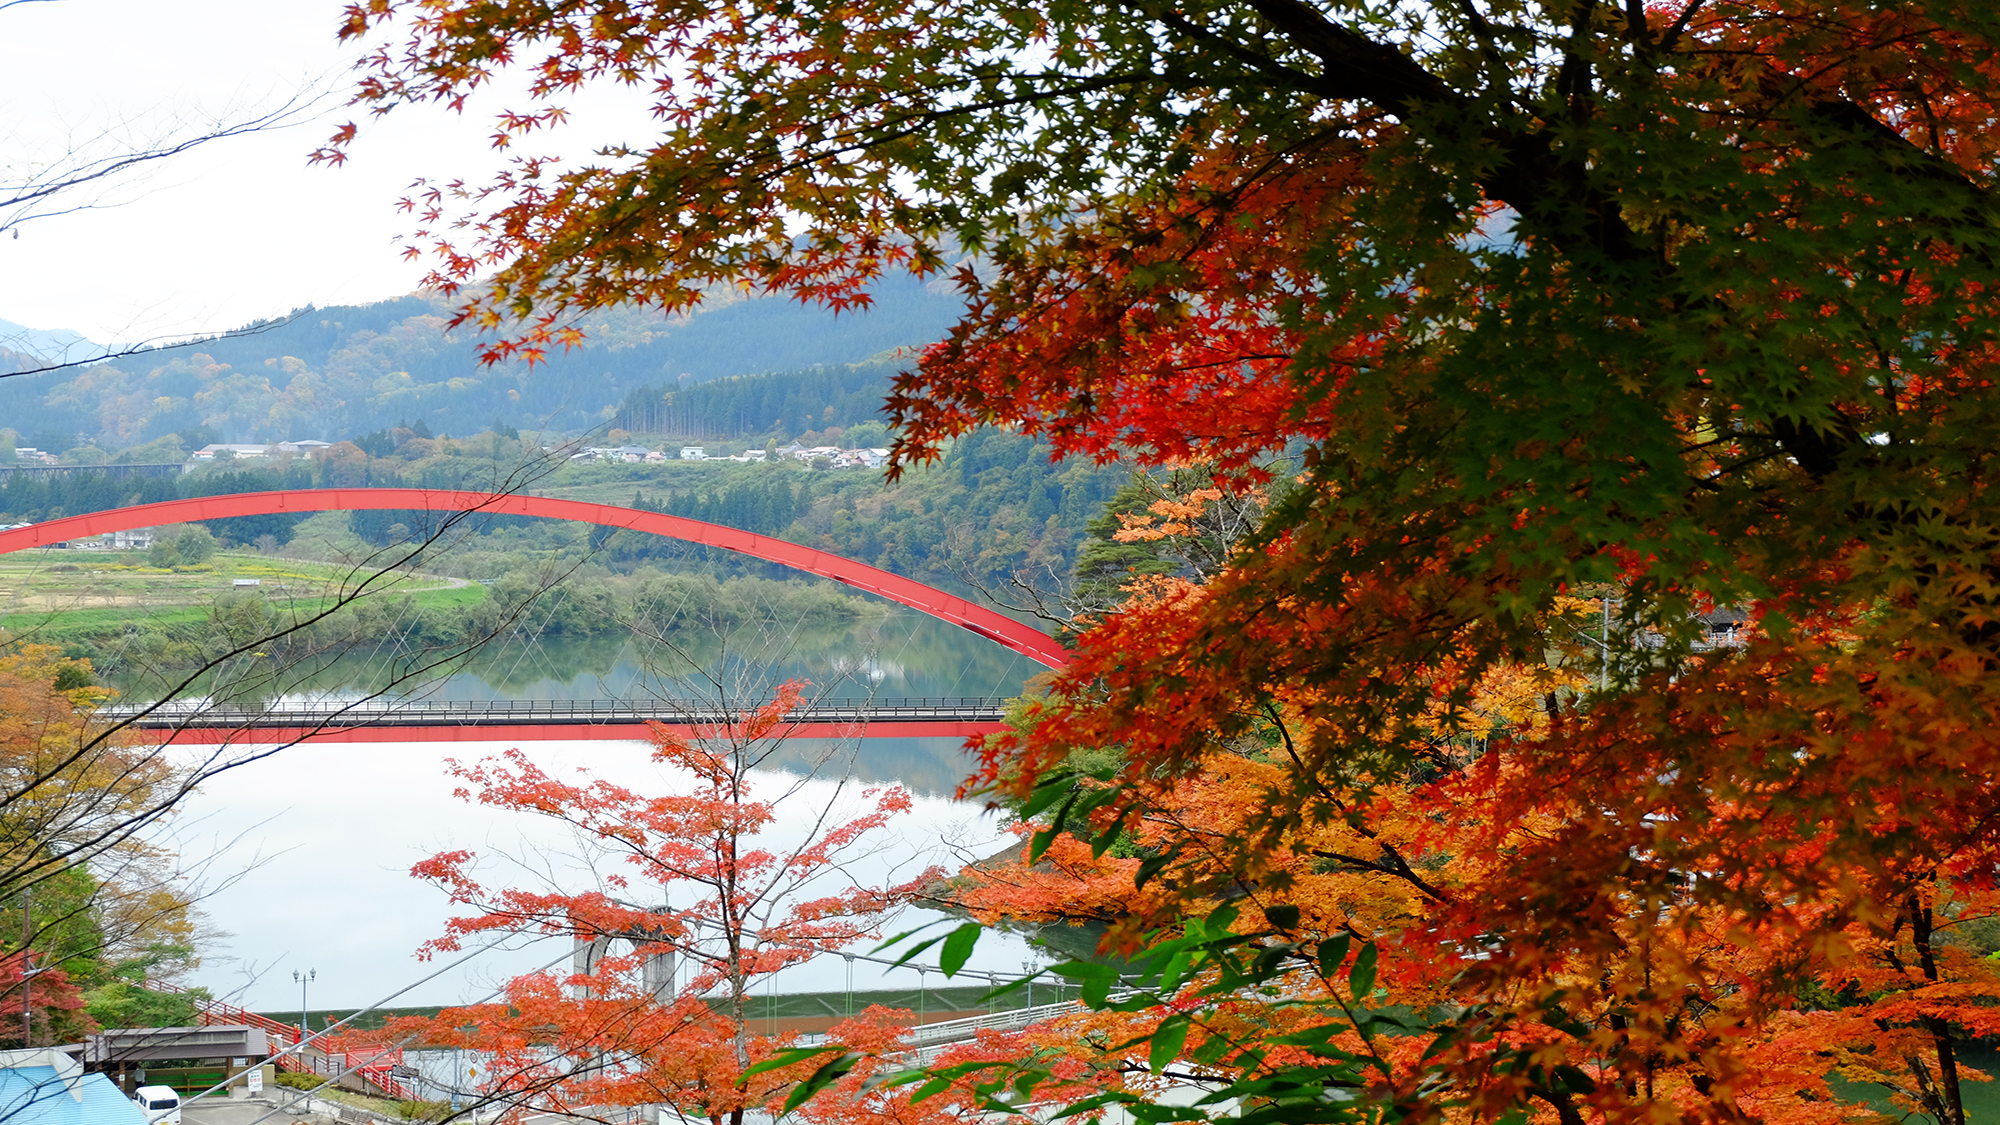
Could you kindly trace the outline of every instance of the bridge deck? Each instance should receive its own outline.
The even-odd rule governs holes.
[[[503,739],[645,738],[653,722],[690,733],[715,733],[742,722],[742,712],[696,701],[650,700],[519,701],[395,700],[287,702],[253,707],[182,700],[149,708],[128,706],[102,708],[99,719],[125,722],[142,731],[169,732],[169,741],[187,743],[229,741],[453,741]],[[926,697],[820,701],[793,709],[772,737],[842,738],[866,732],[878,737],[967,736],[1000,730],[1005,700],[992,697]]]

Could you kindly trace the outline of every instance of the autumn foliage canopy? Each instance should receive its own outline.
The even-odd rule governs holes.
[[[1293,1105],[1284,1120],[1843,1121],[1866,1115],[1861,1096],[1963,1123],[1970,1041],[2000,1032],[1993,968],[1968,934],[1993,916],[2000,829],[2000,500],[1995,497],[2000,9],[1985,0],[1382,3],[1258,0],[1022,5],[864,0],[371,0],[350,7],[345,34],[372,41],[359,101],[461,100],[502,68],[531,74],[533,102],[502,118],[497,139],[524,153],[580,86],[623,83],[656,105],[657,132],[582,161],[523,156],[493,184],[438,184],[412,199],[440,285],[461,286],[498,359],[561,345],[576,313],[628,301],[681,310],[730,285],[852,309],[882,273],[908,268],[953,279],[968,299],[964,321],[904,376],[891,403],[906,468],[977,425],[1017,426],[1068,455],[1206,467],[1233,489],[1283,485],[1257,536],[1215,574],[1152,582],[1077,637],[1076,658],[1017,733],[987,746],[978,785],[1052,824],[1042,865],[985,888],[987,915],[1097,918],[1125,951],[1199,936],[1209,977],[1156,974],[1160,989],[1241,987],[1127,1014],[1135,1036],[1181,1018],[1172,1045],[1214,1083],[1338,1062],[1343,1097]],[[1206,922],[1221,905],[1276,958],[1231,965]],[[1271,1086],[1228,1102],[1249,1116],[1305,1088]],[[1386,1005],[1417,1016],[1391,1036],[1365,1014]],[[1291,999],[1251,1019],[1249,980]],[[1108,751],[1114,764],[1081,777],[1078,753]]]

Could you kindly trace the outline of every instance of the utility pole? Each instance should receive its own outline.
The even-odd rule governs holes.
[[[22,955],[22,973],[23,1003],[22,1020],[24,1049],[32,1047],[32,979],[45,969],[32,968],[32,953],[24,948]]]
[[[32,1048],[32,1009],[31,1000],[33,975],[31,945],[33,934],[31,915],[31,901],[29,891],[22,892],[23,936],[21,951],[21,970],[23,998],[22,1017],[23,1038],[22,1049]]]
[[[1599,686],[1600,694],[1607,690],[1608,684],[1610,624],[1609,616],[1611,597],[1608,591],[1602,601],[1602,620],[1600,645],[1601,651]]]

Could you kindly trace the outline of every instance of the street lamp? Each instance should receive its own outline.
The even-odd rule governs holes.
[[[845,992],[844,1013],[846,1018],[853,1018],[854,968],[855,954],[845,951],[842,955],[845,960]]]
[[[308,1015],[306,996],[307,985],[316,979],[316,969],[309,969],[304,971],[295,970],[291,973],[294,981],[298,983],[301,989],[301,1032],[299,1041],[302,1046],[309,1034]]]

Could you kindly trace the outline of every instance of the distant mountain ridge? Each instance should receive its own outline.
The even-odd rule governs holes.
[[[45,363],[69,362],[104,355],[108,349],[69,329],[35,329],[0,318],[0,352],[12,353],[16,356]]]
[[[919,347],[941,338],[963,309],[958,299],[910,277],[878,282],[872,309],[840,314],[777,297],[723,301],[679,319],[639,310],[619,310],[585,319],[586,345],[537,365],[479,366],[474,334],[445,332],[454,303],[436,295],[416,294],[364,305],[310,309],[224,337],[145,352],[78,369],[0,379],[0,424],[21,434],[76,435],[110,454],[201,428],[210,441],[255,442],[302,438],[340,439],[420,420],[436,433],[473,433],[498,423],[528,430],[582,431],[611,421],[636,390],[687,386],[725,377],[855,364],[898,348]],[[47,346],[66,335],[21,329],[21,342]],[[0,349],[26,352],[0,334]]]

